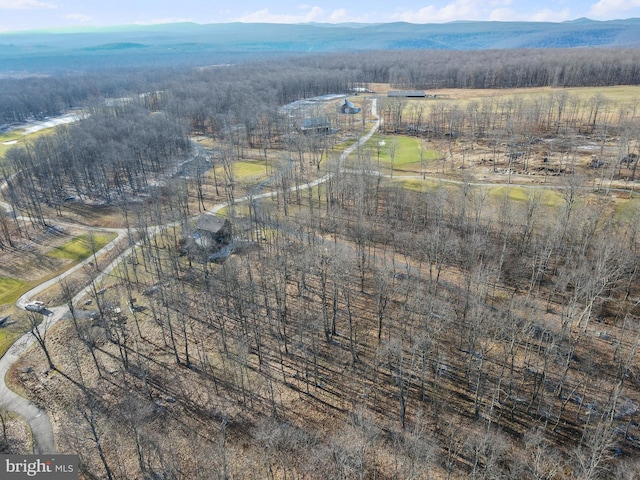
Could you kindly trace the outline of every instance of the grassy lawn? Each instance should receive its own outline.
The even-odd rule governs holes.
[[[553,190],[553,187],[542,189],[532,190],[532,189],[514,185],[512,186],[502,186],[488,187],[489,198],[497,201],[505,198],[505,196],[510,200],[518,202],[525,202],[533,198],[538,195],[542,206],[555,208],[563,205],[564,201],[561,194]],[[461,185],[429,179],[424,180],[418,179],[404,179],[400,176],[392,180],[392,184],[400,185],[408,190],[416,192],[424,192],[436,190],[439,188],[456,189]],[[632,205],[623,208],[628,211],[631,211]],[[484,187],[472,187],[475,188],[486,188]]]
[[[240,202],[233,205],[233,211],[235,217],[248,217],[250,213],[249,203],[245,201],[244,202]],[[217,215],[224,217],[229,217],[231,213],[231,207],[227,206],[220,210]]]
[[[0,306],[5,305],[9,305],[15,303],[20,296],[35,286],[40,284],[68,270],[70,267],[68,264],[55,271],[49,271],[41,277],[36,280],[30,281],[25,281],[8,277],[0,277]],[[72,239],[61,246],[51,250],[46,255],[53,258],[72,260],[72,263],[77,263],[87,258],[93,254],[91,246],[90,234],[83,234]],[[94,247],[96,251],[100,249],[112,240],[116,238],[116,234],[106,233],[99,233],[94,235]]]
[[[640,198],[634,198],[630,199],[624,200],[617,204],[615,210],[615,216],[616,220],[624,222],[628,222],[633,221],[637,218],[640,211]]]
[[[418,172],[420,165],[420,154],[421,144],[418,138],[405,136],[393,136],[373,135],[365,146],[372,151],[372,162],[377,163],[379,158],[381,165],[387,168],[391,168],[391,159],[390,150],[395,145],[394,169],[401,167],[405,170],[412,166]],[[422,154],[424,162],[430,162],[439,158],[439,153],[434,150],[429,150],[425,149]]]
[[[21,142],[23,138],[23,134],[21,130],[16,130],[6,133],[0,134],[0,158],[3,158],[6,152],[13,147],[17,145]]]
[[[422,180],[418,179],[407,179],[403,180],[401,176],[391,181],[392,184],[400,185],[404,188],[408,190],[421,193],[437,189],[443,187],[443,185],[441,182],[431,179]]]
[[[21,335],[21,333],[15,329],[3,328],[0,332],[0,356],[4,354],[11,346]]]
[[[31,287],[31,284],[22,280],[6,277],[0,277],[0,305],[13,303],[25,292]]]
[[[235,180],[242,180],[248,177],[266,177],[265,161],[238,161],[233,164],[233,175]],[[219,165],[215,167],[215,168],[218,181],[223,181],[225,176],[223,167]],[[270,160],[269,165],[269,170],[271,170],[272,165]],[[213,178],[213,172],[209,172],[210,177]]]
[[[244,179],[248,177],[253,177],[266,178],[266,170],[264,161],[257,162],[241,161],[233,164],[234,168],[234,175],[240,179]]]
[[[14,147],[24,144],[26,140],[31,140],[50,133],[54,130],[51,128],[25,135],[24,133],[25,129],[17,129],[7,133],[0,134],[0,160],[3,158],[8,150]]]
[[[116,237],[116,234],[93,233],[93,235],[87,234],[83,234],[75,237],[61,246],[55,248],[47,253],[47,256],[62,259],[69,259],[78,262],[84,260],[95,252],[99,250]]]
[[[519,201],[525,201],[530,197],[526,189],[521,187],[513,186],[501,186],[499,187],[493,187],[489,189],[489,193],[491,197],[498,198],[504,198],[506,195],[510,200]]]
[[[255,185],[267,178],[271,175],[274,169],[272,160],[270,158],[268,166],[268,174],[264,160],[258,161],[240,161],[233,163],[233,177],[234,183],[241,183],[245,185]],[[220,189],[226,184],[224,169],[221,165],[215,166],[215,177],[212,169],[206,174],[210,182],[214,182],[214,178],[216,178]]]
[[[494,198],[500,199],[507,195],[510,200],[523,202],[528,200],[538,194],[542,205],[549,207],[557,207],[563,205],[564,201],[561,194],[553,190],[553,187],[542,189],[533,190],[528,188],[513,185],[511,186],[505,186],[489,187],[489,195]]]
[[[15,306],[2,308],[0,311],[0,317],[7,315],[10,317],[9,321],[6,326],[0,328],[0,357],[3,356],[13,343],[27,331],[29,330],[29,325],[24,311]]]

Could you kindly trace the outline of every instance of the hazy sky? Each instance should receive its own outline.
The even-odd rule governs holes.
[[[250,0],[239,1],[197,0],[0,0],[0,31],[23,30],[27,29],[78,26],[102,26],[132,24],[146,24],[188,21],[199,23],[244,22],[298,23],[307,22],[363,22],[368,23],[402,21],[417,23],[439,23],[460,20],[492,20],[505,21],[514,20],[559,22],[584,17],[599,20],[640,17],[640,0],[442,0],[403,0],[391,1],[369,0],[326,0],[308,3],[282,0],[273,0],[267,3]]]

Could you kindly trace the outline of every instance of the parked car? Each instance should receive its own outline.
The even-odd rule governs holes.
[[[46,306],[44,302],[35,300],[37,301],[30,302],[25,305],[25,309],[29,311],[36,312],[41,312],[46,309]]]

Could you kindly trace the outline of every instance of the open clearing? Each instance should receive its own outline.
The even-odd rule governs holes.
[[[7,133],[0,134],[0,164],[7,151],[8,151],[12,148],[25,144],[25,142],[34,140],[41,136],[49,134],[52,131],[51,128],[37,130],[33,132],[29,133],[25,129],[21,128]]]
[[[68,113],[58,117],[46,120],[29,122],[16,128],[4,133],[0,133],[0,161],[9,149],[23,144],[27,141],[33,140],[43,135],[50,133],[54,127],[79,121],[80,117],[77,113]]]
[[[375,164],[379,160],[381,165],[388,169],[391,168],[393,153],[393,161],[394,169],[401,167],[411,166],[419,170],[421,154],[424,164],[437,159],[442,155],[435,150],[425,148],[423,142],[416,137],[412,137],[400,135],[374,135],[364,146],[371,150],[373,156],[372,160]]]
[[[600,96],[614,106],[627,105],[639,105],[637,100],[640,96],[640,86],[628,85],[618,86],[588,87],[561,88],[547,87],[517,88],[493,89],[435,89],[425,90],[429,94],[436,95],[436,97],[419,100],[431,103],[442,101],[455,102],[460,106],[466,106],[468,102],[479,101],[483,99],[503,99],[508,100],[521,99],[526,100],[539,99],[559,94],[575,96],[583,100]],[[371,89],[379,94],[386,94],[389,90],[399,90],[386,84],[372,84]]]
[[[115,238],[115,233],[94,232],[90,233],[77,229],[69,229],[63,233],[60,229],[48,229],[38,235],[34,234],[30,240],[21,240],[14,249],[0,250],[0,307],[14,303],[20,296],[31,288],[67,270],[88,257]]]
[[[28,290],[30,284],[22,280],[8,277],[0,277],[0,305],[14,303],[19,298],[21,294]]]
[[[89,233],[80,235],[70,240],[62,245],[56,247],[47,253],[47,255],[54,258],[67,259],[79,262],[87,258],[91,255],[97,252],[117,236],[113,234]]]

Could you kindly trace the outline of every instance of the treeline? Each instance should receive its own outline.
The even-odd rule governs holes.
[[[0,78],[0,126],[24,122],[31,119],[40,119],[58,115],[71,108],[84,106],[88,104],[96,103],[97,99],[126,97],[132,95],[161,90],[164,79],[174,74],[175,68],[155,68],[148,70],[132,68],[112,68],[107,70],[96,72],[74,72],[52,75],[29,76],[25,78]]]
[[[635,85],[640,83],[640,49],[527,49],[520,50],[460,51],[434,50],[428,51],[378,52],[344,56],[340,62],[339,58],[334,59],[334,64],[343,65],[358,64],[361,70],[363,80],[382,83],[390,83],[398,87],[427,89],[440,88],[515,88],[544,86],[559,87],[579,87],[617,85]]]
[[[44,222],[43,205],[54,207],[58,211],[68,197],[76,197],[92,203],[117,203],[147,191],[150,185],[162,174],[170,174],[170,167],[175,167],[191,149],[186,125],[162,113],[152,113],[132,101],[113,106],[94,109],[81,122],[57,129],[54,134],[41,137],[25,146],[12,149],[6,155],[7,171],[14,174],[4,173],[7,184],[7,197],[16,209],[27,211],[32,219]]]
[[[245,128],[244,134],[250,143],[259,143],[258,137],[272,137],[275,132],[260,132],[258,128],[266,123],[277,130],[281,121],[277,113],[278,107],[300,99],[334,93],[346,93],[353,86],[355,79],[353,72],[335,70],[328,65],[301,66],[294,60],[273,62],[258,62],[242,65],[211,67],[189,72],[172,79],[168,89],[165,108],[170,112],[190,121],[192,129],[198,133],[227,134],[229,127],[240,125]]]
[[[387,51],[296,56],[213,67],[190,67],[186,69],[151,67],[144,69],[131,68],[33,78],[0,80],[0,123],[22,122],[27,119],[56,115],[69,108],[80,106],[89,99],[96,97],[114,97],[160,90],[173,90],[178,108],[192,111],[196,127],[204,116],[214,117],[227,110],[240,118],[257,105],[281,106],[296,100],[329,93],[346,93],[354,84],[389,83],[398,88],[508,88],[541,86],[564,87],[640,84],[640,49],[530,49],[522,50],[460,51],[436,50]]]

